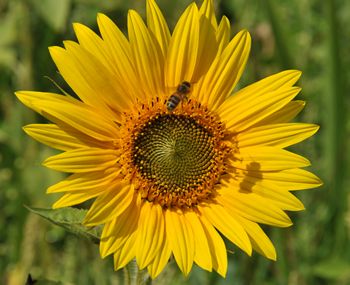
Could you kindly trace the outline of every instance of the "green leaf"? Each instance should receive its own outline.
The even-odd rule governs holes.
[[[64,228],[70,232],[78,236],[81,236],[95,243],[99,243],[99,239],[101,232],[101,228],[97,227],[88,228],[82,224],[82,223],[87,212],[87,210],[69,207],[58,209],[52,209],[34,208],[27,206],[25,206],[28,210],[46,219],[51,222]]]

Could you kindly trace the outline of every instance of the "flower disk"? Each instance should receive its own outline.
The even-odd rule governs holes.
[[[54,208],[72,206],[94,198],[83,223],[88,226],[103,225],[99,252],[103,258],[113,254],[116,271],[135,258],[140,269],[146,268],[153,279],[160,274],[172,255],[183,274],[188,275],[194,263],[208,271],[214,270],[224,277],[227,271],[227,254],[224,237],[249,255],[254,250],[272,260],[276,260],[276,252],[272,243],[258,224],[286,227],[292,223],[285,211],[298,211],[304,209],[303,204],[290,192],[321,186],[320,178],[302,168],[311,165],[308,160],[285,149],[315,134],[318,129],[317,125],[291,122],[305,105],[303,101],[293,100],[300,90],[295,84],[300,76],[300,71],[288,70],[275,74],[234,92],[248,59],[251,41],[249,33],[245,29],[230,39],[230,23],[224,15],[218,23],[215,15],[212,0],[205,0],[199,9],[194,2],[186,8],[171,33],[160,10],[154,0],[146,0],[147,23],[134,11],[129,11],[127,36],[105,15],[99,14],[97,18],[100,36],[82,24],[73,24],[79,42],[65,41],[63,47],[50,47],[50,53],[60,74],[74,92],[74,96],[32,91],[20,91],[15,94],[27,106],[50,120],[53,124],[31,124],[23,129],[35,139],[62,152],[45,160],[44,165],[52,169],[71,174],[66,179],[48,188],[47,193],[64,193],[54,204]]]
[[[160,108],[154,117],[149,117],[150,110],[146,110],[144,118],[140,127],[136,123],[138,119],[130,118],[130,123],[134,128],[132,139],[128,137],[126,132],[126,146],[131,140],[131,163],[129,169],[136,167],[141,185],[142,196],[151,202],[155,202],[165,208],[186,208],[196,206],[199,202],[214,198],[214,187],[224,170],[224,162],[229,152],[227,145],[223,142],[224,128],[208,111],[190,102],[182,104],[181,113],[170,113]],[[126,153],[130,152],[127,148]]]

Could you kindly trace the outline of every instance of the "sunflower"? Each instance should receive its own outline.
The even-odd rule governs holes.
[[[301,89],[294,86],[301,74],[298,70],[287,70],[268,77],[233,93],[247,61],[251,43],[250,35],[245,29],[230,39],[230,24],[225,15],[217,22],[211,0],[205,0],[199,9],[195,3],[188,6],[179,19],[172,33],[154,0],[147,0],[147,25],[133,9],[128,14],[128,39],[106,15],[98,14],[97,20],[101,37],[82,24],[73,24],[79,42],[65,41],[63,47],[51,47],[49,51],[60,73],[78,97],[43,92],[21,91],[15,94],[23,103],[49,120],[53,124],[33,124],[23,127],[26,133],[37,140],[63,152],[48,158],[44,163],[46,167],[71,174],[66,179],[48,188],[47,193],[65,192],[52,208],[68,207],[95,198],[83,222],[88,226],[104,225],[99,249],[102,257],[113,254],[116,271],[135,258],[140,269],[147,268],[152,278],[158,276],[172,255],[185,276],[190,272],[194,262],[205,270],[214,270],[224,277],[227,270],[227,252],[222,235],[250,256],[253,249],[269,259],[276,260],[274,245],[260,227],[259,223],[280,227],[289,227],[292,223],[285,211],[298,211],[304,209],[303,204],[289,192],[321,186],[321,182],[316,176],[302,168],[310,165],[309,160],[284,149],[313,135],[319,129],[315,124],[289,123],[304,107],[304,101],[293,100]]]

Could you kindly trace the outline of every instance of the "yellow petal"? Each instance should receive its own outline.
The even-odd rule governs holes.
[[[237,96],[233,96],[226,100],[224,104],[226,108],[220,115],[223,121],[226,121],[226,125],[227,129],[235,133],[240,132],[250,127],[265,118],[277,111],[283,107],[289,102],[300,92],[300,88],[295,87],[291,87],[286,89],[279,89],[270,93],[265,93],[259,96],[252,97],[250,102],[243,101],[246,102],[243,104],[234,99]]]
[[[269,124],[273,124],[286,123],[291,121],[302,111],[305,106],[305,102],[300,100],[293,100],[279,110],[253,125],[254,127]]]
[[[199,11],[199,15],[204,17],[209,20],[208,21],[215,31],[217,30],[217,24],[214,7],[213,0],[204,0]]]
[[[161,49],[164,59],[165,57],[167,52],[170,39],[171,35],[167,24],[160,9],[154,0],[147,0],[146,4],[147,20],[148,29],[152,32],[154,36],[157,40]]]
[[[141,202],[139,202],[139,195],[134,195],[132,200],[128,207],[119,215],[114,219],[106,223],[101,236],[102,241],[105,238],[113,236],[117,237],[122,236],[127,236],[137,228],[139,222],[138,222],[140,214],[140,208]]]
[[[52,208],[54,209],[76,205],[96,197],[97,196],[101,195],[101,193],[105,190],[101,190],[99,191],[86,191],[73,193],[69,193],[65,194],[58,200],[53,204]]]
[[[45,101],[48,104],[58,103],[75,104],[81,106],[82,106],[82,102],[73,98],[74,97],[62,95],[47,92],[25,91],[18,91],[14,93],[20,101],[25,105],[41,115],[44,116],[43,112],[39,107],[38,109],[37,103],[41,101]]]
[[[164,92],[164,82],[163,73],[164,59],[159,45],[155,38],[151,36],[141,17],[134,10],[130,10],[128,14],[128,31],[131,49],[132,49],[135,66],[140,85],[145,93],[151,97],[151,94],[158,94]]]
[[[238,189],[243,192],[250,193],[248,192],[253,192],[267,200],[269,200],[265,202],[269,204],[271,203],[280,208],[284,210],[297,211],[304,210],[304,206],[299,199],[298,199],[292,194],[284,189],[280,189],[276,186],[275,188],[270,185],[266,183],[262,185],[258,183],[254,183],[253,181],[247,179],[243,179],[238,181],[231,179],[228,181],[223,183],[226,187]]]
[[[111,149],[87,148],[81,148],[72,150],[53,156],[52,156],[45,160],[43,164],[47,167],[56,170],[66,172],[87,172],[100,171],[114,166],[119,157],[118,151]]]
[[[236,138],[240,148],[262,145],[278,147],[283,148],[297,143],[304,140],[309,137],[316,133],[319,128],[319,126],[313,124],[291,123],[286,123],[282,124],[278,124],[266,125],[258,127],[252,128],[243,132],[238,134]]]
[[[109,255],[117,252],[121,252],[124,245],[129,241],[130,237],[135,235],[135,231],[132,231],[126,235],[117,237],[113,236],[104,239],[104,242],[100,242],[100,253],[102,258],[104,258]]]
[[[164,239],[163,244],[158,252],[155,257],[153,261],[147,268],[150,275],[152,279],[156,278],[161,272],[167,264],[171,255],[171,249],[167,240],[168,239]]]
[[[66,96],[49,93],[25,91],[16,92],[16,96],[26,105],[39,113],[45,117],[59,125],[65,124],[98,140],[105,141],[114,141],[118,136],[118,129],[115,123],[107,117],[101,114],[96,110],[79,101]]]
[[[167,87],[173,88],[185,80],[191,82],[195,68],[198,51],[199,37],[199,19],[197,6],[193,2],[184,12],[177,23],[170,41],[169,46],[166,63],[165,64],[165,82]]]
[[[249,239],[247,234],[243,228],[231,214],[226,211],[225,207],[221,206],[222,205],[212,203],[208,206],[203,206],[199,207],[199,211],[207,218],[212,225],[216,228],[226,237],[233,243],[235,244],[248,254],[250,256],[252,252],[252,247]]]
[[[306,189],[320,187],[323,183],[317,176],[310,172],[299,168],[295,168],[293,169],[288,169],[280,171],[270,172],[250,171],[248,172],[244,171],[238,171],[234,174],[237,180],[244,180],[253,184],[257,183],[263,186],[270,187],[288,191],[291,190],[302,190]]]
[[[132,97],[143,99],[144,98],[144,94],[139,86],[136,74],[134,68],[134,64],[131,50],[130,45],[128,41],[124,35],[116,25],[106,15],[99,13],[97,19],[98,25],[103,39],[105,43],[105,47],[106,51],[109,55],[112,60],[112,64],[114,68],[114,72],[116,76],[118,82],[122,83],[122,87],[126,90],[126,94],[131,94]]]
[[[102,224],[110,220],[124,212],[128,207],[132,201],[134,194],[134,189],[133,185],[124,185],[120,183],[106,188],[104,194],[99,196],[94,202],[87,213],[84,220],[84,224],[88,226],[92,226]]]
[[[106,43],[106,46],[110,46],[109,52],[113,55],[113,57],[117,62],[122,63],[118,61],[124,58],[131,62],[132,62],[131,48],[130,47],[127,39],[123,33],[113,21],[105,15],[101,13],[98,13],[97,20],[100,32],[103,39]]]
[[[256,222],[271,225],[278,227],[287,227],[292,225],[291,221],[287,214],[277,206],[267,202],[264,198],[252,192],[243,192],[238,189],[223,188],[220,190],[222,195],[218,197],[218,201],[222,204],[224,208],[228,210],[233,215],[240,215],[245,218],[254,222]]]
[[[265,93],[267,93],[281,89],[286,89],[293,86],[297,82],[301,75],[301,72],[297,70],[286,70],[267,77],[246,87],[240,90],[234,94],[235,100],[239,101],[243,100],[248,103],[251,99],[251,97],[255,97],[260,96]],[[226,108],[223,105],[222,108]]]
[[[203,227],[196,213],[195,213],[191,211],[188,211],[184,213],[187,222],[191,225],[192,229],[192,230],[195,234],[194,233],[195,244],[194,242],[195,250],[194,260],[197,264],[197,265],[208,271],[212,272],[212,260],[208,242],[206,234],[204,231]]]
[[[100,253],[102,258],[120,249],[128,239],[131,234],[137,230],[140,213],[140,208],[136,204],[136,199],[134,196],[133,200],[127,208],[120,215],[109,221],[105,225],[102,232],[100,243]]]
[[[206,73],[215,57],[217,54],[218,45],[216,37],[217,24],[213,5],[212,0],[205,0],[202,5],[199,11],[199,39],[198,54],[197,56],[195,72],[193,76],[192,82],[197,82],[202,75]]]
[[[223,16],[221,20],[218,28],[216,33],[216,37],[218,44],[218,49],[217,54],[221,54],[222,52],[226,47],[229,42],[231,30],[230,29],[230,23],[227,17],[225,16]]]
[[[101,112],[106,113],[111,117],[119,121],[119,117],[106,105],[106,103],[101,96],[105,96],[102,92],[109,88],[103,88],[103,90],[98,89],[99,84],[94,83],[101,81],[101,76],[107,74],[107,70],[95,59],[93,55],[87,53],[85,50],[81,49],[80,53],[81,59],[77,58],[70,52],[60,47],[49,47],[50,54],[56,65],[60,73],[65,80],[84,103],[97,109]],[[99,74],[96,80],[95,82],[95,74]],[[113,91],[107,90],[107,92],[115,92]],[[121,111],[121,106],[117,110]]]
[[[130,232],[126,235],[121,236],[115,237],[117,236],[111,236],[104,238],[100,240],[100,252],[101,258],[104,258],[109,255],[112,254],[117,251],[126,243],[130,236],[131,232]],[[104,228],[105,229],[107,225],[109,225],[113,220],[107,222]],[[118,220],[119,220],[119,217],[114,218]]]
[[[204,231],[206,235],[212,259],[212,264],[215,271],[223,277],[225,278],[226,277],[227,267],[227,255],[225,243],[219,234],[214,228],[211,224],[204,216],[200,216],[200,220],[203,226]]]
[[[235,153],[233,153],[233,158],[230,158],[231,165],[235,168],[243,169],[249,171],[276,171],[293,168],[310,166],[310,162],[305,158],[289,151],[274,147],[265,146],[261,146],[255,147],[253,146],[240,149]]]
[[[97,140],[83,133],[76,129],[71,128],[70,126],[65,124],[61,122],[59,126],[54,124],[32,124],[28,125],[23,128],[26,133],[30,136],[42,143],[54,148],[65,151],[74,149],[79,148],[89,147],[106,148],[116,148],[116,141],[109,141],[111,142],[101,141]]]
[[[115,171],[111,171],[109,175],[102,171],[98,172],[78,173],[74,174],[70,176],[64,180],[51,186],[47,189],[47,193],[68,192],[86,191],[103,189],[106,190],[108,186],[110,186],[113,181],[117,176],[120,171],[121,170],[115,169]]]
[[[137,234],[135,230],[128,238],[124,245],[117,250],[114,254],[114,266],[115,270],[117,270],[126,266],[135,256],[135,242]]]
[[[180,269],[186,277],[191,270],[193,263],[195,246],[194,245],[194,235],[191,228],[186,221],[182,213],[179,213],[171,210],[167,210],[165,215],[166,221],[166,231],[168,240],[176,261]]]
[[[247,31],[243,30],[236,35],[226,47],[222,53],[216,57],[209,69],[198,89],[198,97],[201,102],[208,105],[212,110],[216,110],[224,101],[227,96],[230,95],[236,84],[242,75],[250,50],[251,39],[249,34]]]
[[[68,125],[73,128],[82,132],[95,139],[103,141],[111,141],[115,140],[118,136],[118,130],[116,124],[95,112],[87,108],[71,104],[63,103],[56,103],[49,105],[45,102],[38,102],[37,105],[42,111],[45,117],[59,125],[63,123]]]
[[[217,112],[220,113],[227,111],[230,112],[235,109],[239,109],[241,106],[247,105],[251,106],[252,104],[251,100],[255,100],[264,94],[269,93],[282,89],[286,90],[294,85],[296,81],[300,78],[302,72],[295,70],[287,70],[270,76],[263,79],[240,90],[226,100],[224,104],[218,108]]]
[[[76,137],[83,135],[81,133],[77,136],[73,136],[54,124],[30,124],[23,128],[26,133],[30,136],[38,141],[51,147],[57,149],[65,151],[84,147],[88,146]]]
[[[116,78],[116,75],[111,72],[89,52],[76,43],[71,41],[65,41],[64,43],[66,50],[64,65],[68,60],[74,64],[72,65],[69,73],[75,71],[81,75],[81,82],[78,83],[90,87],[90,93],[84,94],[85,98],[88,98],[90,105],[98,108],[107,113],[107,116],[112,118],[120,116],[116,111],[123,112],[132,107],[135,101],[131,93],[125,88],[124,83]],[[71,81],[78,80],[71,74],[67,75]],[[70,82],[64,79],[72,86]]]
[[[258,224],[257,224],[246,219],[241,216],[237,215],[237,219],[247,232],[252,243],[254,249],[264,256],[270,259],[275,260],[276,260],[277,256],[276,255],[276,251],[271,241]]]
[[[111,59],[107,53],[106,50],[103,40],[94,32],[89,28],[86,26],[79,23],[74,23],[73,26],[75,33],[81,47],[88,51],[96,57],[103,65],[105,67],[109,69],[110,70],[108,71],[113,73],[113,66],[111,63]]]
[[[138,234],[137,239],[135,244],[136,250],[136,257],[137,263],[140,269],[142,269],[149,265],[161,248],[160,248],[163,244],[165,228],[164,223],[164,215],[161,206],[154,204],[145,201],[142,206],[140,215],[139,224]]]

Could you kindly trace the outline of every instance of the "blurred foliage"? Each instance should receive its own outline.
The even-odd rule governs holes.
[[[296,225],[287,229],[266,229],[277,247],[278,261],[273,263],[256,254],[251,258],[232,248],[233,254],[229,254],[229,269],[226,280],[213,273],[208,273],[195,267],[188,279],[183,278],[172,262],[154,284],[169,284],[246,284],[277,285],[350,284],[350,278],[350,194],[350,156],[349,145],[350,121],[349,117],[350,107],[348,92],[350,88],[350,32],[350,0],[288,0],[284,1],[260,0],[216,0],[217,16],[228,15],[234,32],[246,27],[251,33],[254,41],[249,62],[239,88],[268,75],[287,68],[303,70],[301,98],[307,100],[307,107],[300,116],[299,120],[321,124],[321,130],[316,136],[292,149],[310,158],[313,163],[312,169],[324,180],[325,186],[321,189],[296,193],[305,203],[307,210],[303,213],[290,213]],[[38,284],[122,284],[122,274],[113,272],[112,259],[100,260],[97,246],[86,240],[82,240],[30,213],[23,205],[46,208],[58,197],[44,194],[46,187],[60,180],[63,175],[43,168],[39,163],[55,152],[26,137],[21,128],[25,124],[45,121],[17,102],[12,92],[22,89],[59,92],[55,86],[43,76],[48,76],[69,91],[69,88],[58,75],[47,51],[48,46],[61,44],[62,40],[75,39],[71,23],[80,22],[96,30],[96,12],[107,13],[125,32],[127,10],[131,8],[139,11],[143,16],[145,9],[143,1],[56,0],[1,0],[0,5],[0,201],[0,284],[25,285],[29,272],[34,280],[39,280]],[[190,0],[171,1],[159,0],[159,4],[172,28],[177,18]]]

